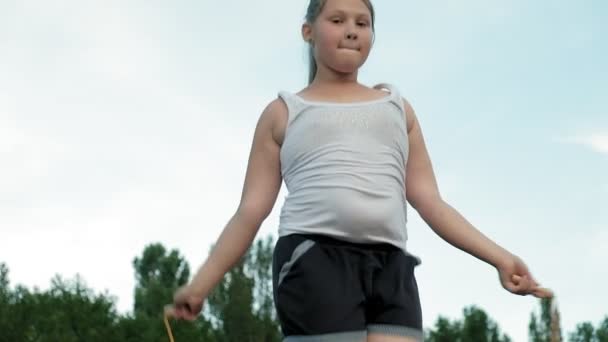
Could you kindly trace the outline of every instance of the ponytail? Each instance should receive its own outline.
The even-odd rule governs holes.
[[[313,81],[316,75],[317,69],[318,69],[316,61],[314,55],[314,47],[310,43],[308,49],[309,67],[308,84],[310,85]]]

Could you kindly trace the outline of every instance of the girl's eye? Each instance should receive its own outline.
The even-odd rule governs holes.
[[[340,19],[336,18],[331,20],[333,21],[331,22],[336,23],[340,23],[343,21]]]
[[[366,27],[367,25],[367,23],[365,22],[359,22],[358,25],[362,27]]]

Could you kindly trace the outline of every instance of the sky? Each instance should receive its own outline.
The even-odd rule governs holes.
[[[0,0],[0,261],[9,265],[11,283],[47,289],[54,274],[70,277],[80,274],[91,288],[115,295],[120,312],[132,310],[135,280],[131,261],[154,241],[179,250],[194,269],[200,265],[239,203],[253,131],[262,109],[282,90],[296,92],[307,86],[306,46],[299,33],[307,0],[191,1]],[[433,1],[377,1],[376,43],[358,78],[363,84],[393,83],[413,106],[421,123],[442,196],[480,230],[512,252],[522,257],[540,282],[556,292],[565,332],[572,331],[577,323],[590,320],[595,325],[608,314],[608,176],[608,24],[608,4],[604,1],[523,0],[501,1],[486,0]],[[462,317],[462,308],[474,303],[486,311],[514,341],[526,341],[529,314],[539,306],[533,298],[514,296],[501,288],[495,269],[445,243],[409,208],[408,249],[424,261],[416,270],[426,327],[431,326],[439,314],[452,318]],[[271,214],[257,236],[277,235],[279,211],[287,193],[284,185]]]

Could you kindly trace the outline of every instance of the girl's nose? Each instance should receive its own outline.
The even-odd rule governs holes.
[[[350,40],[352,39],[354,39],[352,40],[357,39],[357,34],[353,32],[348,32],[346,36],[346,38]]]

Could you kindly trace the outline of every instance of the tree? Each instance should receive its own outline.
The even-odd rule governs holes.
[[[600,323],[596,329],[591,322],[585,322],[578,324],[575,331],[569,335],[569,342],[608,342],[608,317],[606,317],[603,322]]]
[[[608,342],[608,317],[607,315],[596,330],[595,332],[596,336],[598,342]]]
[[[534,311],[531,315],[529,326],[529,337],[531,342],[558,342],[562,341],[562,336],[560,324],[560,314],[553,302],[554,299],[546,298],[540,300],[541,311],[538,319]]]
[[[427,331],[425,341],[430,342],[461,342],[461,330],[462,332],[461,322],[459,321],[450,322],[450,320],[440,315],[435,324],[435,328]]]
[[[186,284],[190,275],[189,265],[176,249],[169,251],[160,243],[154,243],[145,247],[141,257],[136,257],[133,261],[136,281],[134,307],[133,315],[125,316],[118,322],[122,336],[122,341],[164,341],[166,337],[166,331],[161,319],[164,306],[172,302],[174,294],[177,288]],[[185,341],[201,341],[204,337],[206,341],[215,341],[211,325],[204,317],[200,317],[196,322],[171,321],[173,333],[176,340]]]
[[[7,272],[0,272],[4,274],[1,278],[3,298],[7,299],[2,306],[3,316],[1,324],[3,328],[0,341],[35,341],[39,342],[62,341],[68,342],[85,341],[98,342],[116,340],[115,323],[117,319],[113,298],[104,294],[96,295],[89,289],[81,278],[77,276],[72,280],[64,280],[58,276],[54,277],[49,291],[42,292],[37,289],[31,291],[22,286],[18,286],[14,291],[7,290],[8,284]]]
[[[10,290],[9,285],[10,285],[8,276],[9,272],[8,268],[5,263],[0,263],[0,330],[4,332],[6,327],[4,322],[8,322],[8,318],[9,300]]]
[[[509,342],[510,338],[505,335],[501,335],[498,325],[492,320],[488,316],[484,311],[474,306],[472,306],[464,309],[464,322],[462,328],[462,341],[497,342]]]
[[[17,341],[24,338],[23,334],[16,330],[23,330],[25,326],[19,325],[14,314],[14,301],[15,303],[14,295],[10,288],[9,274],[9,270],[6,264],[0,262],[0,331],[3,331],[0,335],[0,342]]]
[[[187,263],[177,250],[173,250],[168,253],[163,245],[159,243],[157,243],[146,246],[141,257],[137,257],[133,260],[133,264],[135,271],[136,285],[135,292],[134,311],[136,315],[141,314],[150,317],[159,317],[165,305],[172,302],[173,294],[178,287],[183,285],[188,281],[189,275],[189,267]]]
[[[274,248],[274,238],[270,235],[263,239],[259,239],[253,246],[249,253],[247,268],[254,279],[254,293],[253,297],[254,301],[253,305],[255,314],[257,318],[257,325],[261,333],[259,341],[267,342],[280,341],[282,337],[274,304],[272,281],[272,264]]]
[[[590,322],[585,322],[577,325],[575,332],[570,334],[569,341],[574,342],[595,342],[594,335],[595,337],[595,330],[593,326]]]
[[[509,342],[512,340],[507,336],[501,333],[499,327],[483,310],[475,306],[471,306],[463,309],[463,320],[456,320],[452,322],[445,318],[440,316],[435,325],[435,328],[427,331],[426,341],[431,342],[466,342],[470,341],[481,342]]]
[[[271,235],[264,240],[257,240],[244,256],[227,274],[210,295],[207,301],[210,316],[216,323],[218,330],[218,341],[230,342],[235,341],[253,341],[272,342],[281,340],[281,336],[276,318],[276,314],[273,303],[271,269],[273,246],[273,240]]]
[[[176,249],[168,252],[160,243],[147,245],[140,256],[134,258],[133,264],[136,281],[133,312],[120,316],[116,311],[114,298],[107,294],[97,294],[87,287],[83,279],[77,275],[74,279],[66,280],[59,276],[53,277],[50,289],[43,292],[35,288],[30,290],[22,286],[9,288],[8,267],[0,262],[0,342],[26,341],[47,342],[53,341],[72,342],[82,341],[167,342],[167,335],[162,320],[163,306],[171,302],[174,291],[187,282],[190,274],[188,264]],[[176,341],[205,342],[259,341],[264,342],[277,342],[281,340],[272,294],[272,273],[271,269],[274,241],[270,236],[265,239],[257,240],[242,259],[224,278],[208,299],[204,313],[195,322],[171,321],[172,329]]]

